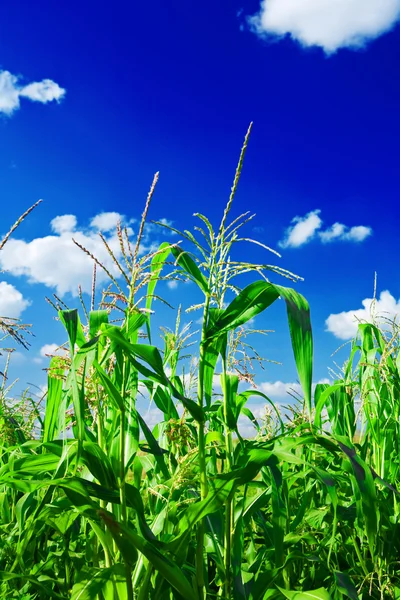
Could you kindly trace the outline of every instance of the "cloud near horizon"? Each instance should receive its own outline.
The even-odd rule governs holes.
[[[396,301],[395,297],[387,290],[381,292],[379,299],[374,302],[373,298],[365,298],[361,303],[363,307],[354,310],[344,311],[340,313],[330,315],[326,320],[326,330],[342,340],[347,340],[351,339],[357,334],[358,324],[361,322],[371,322],[375,319],[378,324],[384,328],[389,326],[387,319],[393,319],[400,314],[400,299]]]
[[[360,243],[372,234],[372,228],[367,226],[362,225],[350,227],[338,222],[325,229],[322,229],[323,222],[320,216],[321,210],[317,209],[308,213],[303,217],[297,216],[292,219],[291,224],[285,231],[284,238],[277,244],[283,248],[298,248],[310,242],[314,239],[318,239],[325,244],[339,241]]]
[[[391,30],[400,21],[400,0],[262,0],[259,12],[248,18],[249,27],[259,36],[268,39],[278,39],[289,36],[304,47],[316,46],[322,48],[327,55],[333,54],[341,48],[357,49],[362,48],[372,40]]]
[[[81,285],[84,292],[90,293],[94,261],[72,242],[72,238],[91,252],[117,278],[120,274],[98,233],[100,230],[116,258],[121,260],[121,248],[115,228],[116,223],[120,219],[123,225],[127,225],[128,232],[132,237],[131,242],[135,242],[134,231],[128,226],[133,221],[127,221],[123,215],[115,212],[103,212],[94,216],[87,227],[78,226],[77,216],[69,214],[56,216],[49,224],[53,234],[26,241],[22,239],[10,238],[0,253],[0,268],[15,276],[25,276],[30,283],[40,283],[55,290],[61,297],[69,292],[76,297],[78,293],[78,286]],[[140,251],[142,253],[157,250],[158,243],[154,236],[157,226],[150,223],[145,225]],[[97,281],[100,285],[108,279],[102,269],[97,269]],[[164,231],[161,227],[156,231],[162,235]]]
[[[45,104],[49,102],[55,101],[59,102],[66,95],[66,90],[61,87],[51,79],[44,79],[39,82],[35,82],[25,85],[19,84],[20,77],[13,74],[5,70],[0,70],[0,113],[10,116],[20,108],[20,98],[26,98],[32,101],[39,102]]]

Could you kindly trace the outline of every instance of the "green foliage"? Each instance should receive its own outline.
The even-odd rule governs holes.
[[[309,304],[296,290],[269,282],[266,271],[295,280],[299,278],[276,266],[231,261],[232,246],[240,241],[255,242],[238,236],[239,229],[253,217],[245,214],[227,223],[248,142],[246,137],[230,197],[217,231],[203,214],[197,236],[188,231],[179,232],[188,249],[168,243],[146,256],[139,255],[140,240],[155,181],[150,192],[134,249],[117,226],[126,266],[118,265],[122,277],[130,284],[127,297],[120,288],[105,291],[98,310],[84,310],[88,322],[84,324],[77,311],[65,308],[58,313],[69,343],[69,354],[51,358],[44,416],[36,405],[29,411],[22,409],[33,402],[27,397],[21,406],[9,401],[10,392],[2,385],[0,403],[0,597],[31,600],[51,598],[82,600],[183,600],[353,599],[400,598],[399,471],[399,425],[400,359],[397,324],[390,333],[374,324],[361,324],[343,372],[331,385],[317,385],[313,407],[311,394],[313,354]],[[271,400],[256,388],[243,389],[244,382],[252,382],[251,357],[256,354],[242,336],[257,333],[248,323],[280,298],[285,301],[294,359],[303,393],[301,406],[292,406],[292,418],[286,421]],[[165,329],[162,349],[152,343],[151,319],[157,283],[167,277],[193,281],[203,299],[195,308],[203,311],[201,334],[189,373],[184,349],[194,341],[187,327],[180,328],[180,309],[175,330]],[[137,408],[137,399],[144,392],[161,412],[160,422],[151,429]],[[266,419],[259,423],[246,405],[252,395],[267,405]],[[249,419],[256,427],[255,439],[243,439],[239,427],[240,419]],[[215,375],[220,375],[222,394],[214,394]],[[118,325],[108,316],[117,312],[124,314]],[[246,286],[239,286],[245,274]]]

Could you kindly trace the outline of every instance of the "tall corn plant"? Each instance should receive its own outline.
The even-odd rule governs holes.
[[[41,440],[22,444],[0,471],[0,481],[18,497],[16,516],[7,522],[12,543],[1,557],[3,593],[9,593],[15,580],[22,591],[34,597],[115,599],[120,598],[255,598],[265,586],[265,573],[257,567],[256,540],[247,541],[245,532],[259,512],[254,509],[269,500],[264,483],[273,473],[274,522],[279,523],[281,485],[278,464],[281,460],[298,463],[292,443],[286,450],[281,440],[265,446],[241,439],[237,424],[241,414],[254,419],[245,405],[251,395],[270,401],[258,390],[239,391],[239,373],[230,369],[236,331],[281,297],[286,304],[294,355],[310,420],[311,410],[312,342],[308,303],[295,290],[271,283],[265,274],[271,272],[295,280],[299,278],[283,269],[265,263],[253,264],[231,260],[231,251],[238,242],[262,244],[238,235],[243,225],[253,217],[246,213],[228,223],[249,137],[250,129],[245,139],[229,200],[217,231],[204,215],[198,215],[203,225],[196,230],[205,239],[202,243],[189,231],[180,232],[185,241],[192,244],[193,254],[178,244],[162,244],[157,252],[141,257],[140,244],[157,177],[151,187],[135,246],[131,247],[126,229],[118,228],[123,265],[108,247],[118,278],[85,249],[97,267],[105,269],[112,283],[104,293],[99,310],[84,310],[89,321],[83,326],[76,310],[61,309],[58,316],[68,332],[69,358],[53,357],[50,366],[47,402]],[[203,316],[196,378],[197,394],[192,399],[184,378],[176,373],[185,334],[166,332],[164,354],[151,344],[150,313],[163,266],[173,258],[174,275],[192,280],[203,294]],[[165,417],[153,434],[136,408],[137,395],[144,389]],[[280,528],[274,524],[278,580],[289,590],[290,575],[284,566]],[[213,396],[213,381],[219,358],[221,362],[222,403]],[[242,289],[236,281],[242,275],[255,275],[257,279]],[[115,326],[108,316],[111,310],[122,311],[123,323]],[[246,578],[255,589],[248,596]],[[251,571],[243,570],[244,561],[252,563]],[[149,342],[140,343],[144,328]],[[122,278],[128,286],[128,295],[119,282]]]
[[[216,231],[204,215],[196,232],[178,232],[186,244],[164,244],[155,252],[142,256],[139,245],[156,180],[152,184],[135,244],[131,244],[128,231],[119,224],[120,260],[105,242],[114,268],[108,268],[82,247],[95,264],[90,308],[81,299],[83,318],[55,298],[59,318],[66,329],[68,354],[51,358],[44,420],[35,419],[41,433],[32,437],[29,419],[14,403],[3,412],[0,475],[0,598],[42,598],[115,600],[125,598],[151,599],[214,598],[241,600],[312,598],[337,600],[400,598],[398,482],[398,382],[399,347],[396,321],[389,333],[375,322],[361,324],[342,375],[330,385],[318,384],[311,407],[312,343],[308,304],[295,290],[270,283],[268,273],[297,277],[275,266],[234,261],[236,243],[259,243],[241,236],[242,226],[253,217],[247,213],[229,222],[248,139],[247,134],[226,210]],[[246,342],[251,319],[270,306],[279,296],[285,300],[294,354],[303,391],[302,405],[289,407],[287,419],[258,388],[242,389],[245,382],[253,383],[247,360],[255,355]],[[156,348],[151,323],[153,302],[165,265],[173,269],[167,276],[193,281],[204,297],[198,307],[203,313],[199,347],[194,351],[194,334],[178,315],[175,329],[163,328],[163,349]],[[163,415],[152,430],[136,406],[142,393]],[[267,427],[261,427],[245,403],[253,396],[270,406]],[[97,269],[104,269],[111,281],[95,311]],[[238,425],[242,417],[250,419],[259,432],[254,440],[242,439]],[[12,393],[3,379],[2,399]],[[242,289],[240,275],[254,280]],[[218,374],[221,394],[213,388]]]
[[[7,317],[7,315],[0,315],[0,355],[6,355],[4,372],[0,372],[0,453],[6,452],[6,448],[30,435],[33,428],[33,423],[39,415],[36,407],[30,398],[24,396],[21,401],[9,401],[14,385],[8,379],[10,360],[16,347],[8,347],[9,343],[19,345],[28,350],[29,344],[25,335],[30,332],[30,326],[21,322],[17,319]],[[0,253],[14,232],[31,212],[42,202],[38,201],[19,217],[0,242]],[[7,341],[7,347],[3,346]]]
[[[261,243],[245,237],[240,237],[240,229],[254,217],[246,213],[227,223],[239,181],[250,133],[250,126],[245,138],[230,195],[219,228],[215,231],[207,218],[198,212],[196,216],[201,220],[202,226],[194,228],[204,238],[201,243],[190,231],[176,232],[192,245],[193,253],[176,246],[171,248],[179,272],[196,284],[203,294],[204,300],[202,304],[192,308],[202,308],[203,314],[199,356],[197,402],[196,411],[188,409],[197,423],[198,460],[201,502],[206,502],[210,492],[207,461],[208,457],[206,446],[206,423],[215,410],[212,400],[213,379],[218,357],[222,362],[221,384],[223,392],[223,404],[219,415],[224,426],[225,461],[224,470],[229,474],[236,468],[232,433],[238,433],[238,419],[247,400],[251,395],[264,396],[259,392],[253,391],[238,393],[239,376],[228,371],[228,335],[239,327],[247,323],[281,297],[286,301],[293,350],[309,414],[311,413],[312,341],[308,304],[303,297],[292,289],[272,284],[265,275],[268,271],[295,280],[300,279],[284,269],[268,264],[254,264],[230,260],[232,247],[239,242],[248,242],[257,244],[267,251],[272,250]],[[233,548],[234,522],[233,511],[235,494],[233,487],[225,502],[224,567],[224,594],[227,599],[232,594],[231,559]],[[204,598],[207,592],[204,571],[205,559],[204,550],[205,522],[202,518],[197,527],[196,573],[199,598]],[[236,283],[238,276],[255,273],[260,279],[241,290]],[[235,297],[226,307],[227,297],[233,293]]]
[[[355,522],[356,530],[353,534],[358,552],[359,564],[371,589],[376,588],[383,595],[397,593],[399,588],[394,586],[396,580],[398,586],[398,546],[396,542],[399,525],[398,500],[399,462],[399,405],[398,401],[400,389],[399,368],[399,328],[396,320],[381,318],[372,314],[372,321],[359,324],[357,334],[351,344],[350,355],[341,375],[332,385],[318,385],[316,391],[316,405],[315,424],[319,429],[324,423],[322,411],[326,413],[332,432],[346,458],[346,466],[349,470],[357,517]]]

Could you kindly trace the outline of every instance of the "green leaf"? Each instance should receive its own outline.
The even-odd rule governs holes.
[[[116,543],[124,553],[132,555],[132,550],[134,549],[142,553],[153,566],[184,598],[196,600],[198,599],[197,589],[192,586],[179,566],[168,557],[160,552],[153,543],[143,538],[126,526],[120,523],[116,522],[113,514],[103,511],[103,514],[107,514],[107,522],[114,539]],[[123,540],[123,545],[120,544]]]
[[[278,297],[282,297],[286,303],[288,319],[294,357],[308,412],[311,416],[311,397],[312,381],[313,347],[309,305],[303,296],[294,290],[262,281],[257,281],[244,288],[207,330],[205,344],[209,343],[213,339],[244,324],[270,306]]]
[[[50,364],[50,368],[48,374],[48,390],[46,400],[46,410],[44,420],[43,441],[46,442],[53,440],[57,437],[61,429],[60,424],[61,417],[65,420],[65,412],[61,410],[63,398],[63,380],[62,378],[66,369],[60,366],[60,358],[56,356],[51,359]]]
[[[168,481],[170,474],[164,460],[164,454],[167,452],[161,448],[144,420],[137,411],[137,418],[143,433],[148,444],[150,453],[154,455],[158,466],[160,470]]]
[[[71,347],[71,353],[74,354],[75,343],[80,347],[87,342],[83,331],[82,325],[79,318],[77,309],[73,309],[71,310],[65,310],[59,311],[59,317],[61,321],[64,325],[67,331]]]
[[[249,285],[240,292],[216,320],[211,324],[206,333],[206,342],[210,341],[214,337],[230,331],[244,324],[271,305],[280,295],[275,286],[263,281],[258,281]]]
[[[123,331],[120,327],[114,326],[110,326],[102,329],[102,333],[118,346],[136,358],[144,361],[154,370],[157,375],[164,379],[166,378],[164,371],[163,363],[161,355],[158,349],[154,346],[146,344],[132,344],[127,340]]]
[[[260,397],[268,403],[270,404],[274,411],[280,424],[282,433],[283,433],[285,427],[279,412],[274,402],[267,396],[263,392],[254,389],[250,389],[240,393],[239,396],[244,398],[246,402],[250,397],[255,396]],[[243,408],[240,410],[244,414],[255,424],[254,421],[256,421],[253,416],[248,409]]]
[[[179,392],[175,386],[173,386],[171,382],[169,382],[171,391],[174,397],[178,399],[188,411],[197,422],[205,422],[205,415],[203,409],[195,402],[189,398],[187,398]]]
[[[220,477],[210,480],[210,490],[205,498],[188,506],[184,511],[180,518],[177,531],[177,537],[185,533],[192,528],[197,523],[205,517],[220,510],[221,508],[227,500],[234,486],[234,481],[229,481]]]
[[[271,497],[272,515],[273,537],[275,552],[275,561],[277,567],[281,567],[284,563],[284,542],[286,522],[286,506],[283,499],[282,490],[283,483],[282,480],[282,474],[276,466],[271,465],[269,468],[272,474],[271,483]]]
[[[45,585],[53,583],[57,585],[59,583],[57,581],[50,578],[46,578],[46,580],[39,581],[37,577],[12,573],[13,572],[0,571],[0,582],[3,582],[13,580],[17,580],[30,583],[41,592],[41,599],[49,598],[59,600],[64,600],[65,596],[63,594],[62,596],[53,590],[53,586]]]
[[[217,362],[220,354],[224,358],[226,354],[227,344],[227,333],[213,339],[205,344],[201,350],[201,364],[203,380],[203,390],[207,408],[211,407],[213,392],[213,379]],[[211,327],[219,317],[223,311],[217,308],[210,308],[208,316],[208,326]]]
[[[84,384],[85,376],[82,377],[81,389],[79,389],[76,371],[74,363],[75,349],[75,343],[80,348],[85,345],[86,341],[78,314],[78,310],[69,310],[59,311],[59,316],[67,331],[70,344],[70,351],[72,363],[67,380],[66,388],[72,395],[75,419],[74,433],[76,438],[82,440],[86,438],[85,431],[84,412],[85,408],[84,403]]]
[[[325,588],[319,588],[316,590],[303,592],[297,591],[293,591],[285,590],[279,587],[280,592],[287,598],[290,600],[331,600],[331,596]]]
[[[108,323],[108,312],[104,310],[92,310],[89,315],[89,335],[90,339],[94,338],[98,334],[100,330],[102,325]]]
[[[31,492],[23,495],[18,501],[15,505],[15,513],[19,529],[20,535],[22,534],[24,527],[25,521],[27,517],[33,510],[36,506],[37,502],[34,493]]]
[[[120,411],[124,411],[124,401],[120,393],[108,375],[99,364],[96,360],[93,364],[101,383],[106,391],[108,396],[113,403],[116,408]]]
[[[221,383],[224,399],[224,420],[227,427],[232,431],[236,430],[238,418],[240,413],[240,407],[237,406],[237,394],[239,382],[239,378],[237,375],[228,373],[221,373]]]
[[[45,454],[38,454],[34,455],[30,454],[24,457],[19,458],[12,463],[7,464],[2,467],[0,471],[0,477],[8,473],[16,474],[17,472],[22,477],[22,473],[29,475],[54,471],[59,464],[60,458],[52,453],[47,453]]]
[[[100,484],[110,489],[117,489],[117,480],[109,458],[100,447],[98,444],[90,441],[84,441],[81,454],[81,459],[86,465],[94,477],[98,480]]]
[[[208,283],[206,279],[195,262],[187,252],[182,249],[178,246],[172,246],[171,251],[175,258],[177,263],[182,269],[200,288],[204,294],[209,294],[209,290]]]
[[[150,267],[151,276],[147,287],[146,302],[146,310],[150,313],[151,308],[156,285],[158,282],[160,274],[164,264],[168,257],[171,251],[171,246],[168,242],[163,242],[160,246],[156,254],[153,256]],[[149,342],[151,343],[151,336],[150,323],[147,319],[147,330]]]
[[[336,436],[339,445],[342,451],[346,454],[350,461],[354,472],[355,477],[361,496],[361,509],[370,550],[372,557],[375,557],[376,551],[376,543],[378,534],[380,519],[380,515],[374,479],[370,468],[357,454],[355,450],[347,445]]]
[[[313,341],[309,305],[303,296],[292,289],[279,286],[275,286],[286,303],[289,326],[293,352],[300,381],[304,395],[305,403],[308,411],[308,415],[311,416],[312,405],[311,402],[312,378],[313,356]]]
[[[356,588],[349,575],[346,573],[338,571],[335,571],[334,576],[335,574],[335,582],[337,587],[340,592],[352,600],[358,600],[359,596],[357,592]]]
[[[71,600],[96,600],[98,596],[104,589],[107,583],[113,576],[117,576],[120,581],[124,581],[124,566],[117,564],[110,568],[90,568],[84,567],[78,571],[77,583],[73,586],[71,594]]]
[[[179,414],[171,397],[170,391],[160,385],[156,385],[155,390],[152,397],[156,405],[164,414],[165,420],[175,419],[179,419]]]

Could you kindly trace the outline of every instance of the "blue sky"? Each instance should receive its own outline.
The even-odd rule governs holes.
[[[32,349],[17,356],[13,372],[21,382],[45,383],[43,346],[64,342],[63,332],[43,296],[58,292],[71,307],[77,305],[76,286],[90,286],[89,265],[70,248],[72,234],[96,248],[95,229],[112,227],[115,212],[129,220],[139,218],[154,173],[160,170],[160,179],[151,209],[151,219],[168,218],[179,228],[192,228],[194,211],[203,212],[217,225],[227,199],[242,141],[250,120],[254,124],[233,215],[249,210],[256,212],[257,233],[249,227],[248,234],[279,250],[283,258],[266,258],[304,277],[296,287],[310,301],[315,339],[315,382],[328,376],[332,352],[354,332],[353,313],[367,307],[373,291],[374,271],[378,273],[379,310],[396,313],[400,307],[396,247],[398,231],[398,142],[400,135],[400,51],[400,0],[271,0],[203,2],[201,8],[187,2],[117,3],[100,5],[94,2],[58,4],[42,0],[32,3],[7,3],[0,24],[0,135],[1,233],[5,233],[18,216],[41,197],[43,201],[0,254],[0,266],[7,271],[0,276],[0,313],[33,323]],[[259,382],[281,402],[285,384],[296,381],[283,307],[278,304],[256,324],[277,330],[259,347],[268,358],[284,362],[260,374]],[[164,288],[165,296],[173,303],[190,303],[191,287]],[[262,261],[266,257],[250,246],[242,247],[242,258]],[[171,314],[158,307],[158,322],[172,323]],[[148,244],[163,241],[161,233],[149,229]],[[340,364],[347,358],[345,350],[335,357]]]

